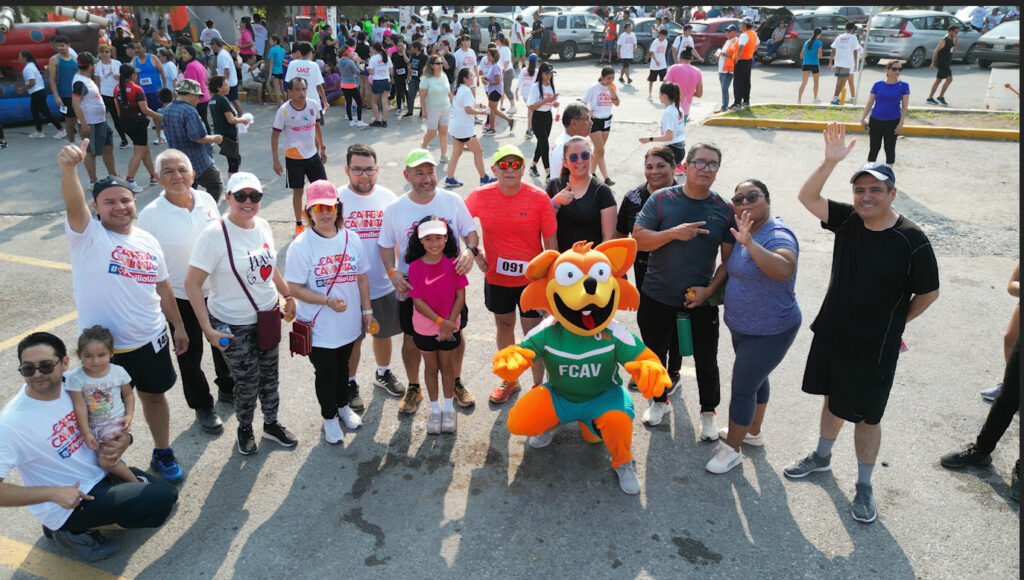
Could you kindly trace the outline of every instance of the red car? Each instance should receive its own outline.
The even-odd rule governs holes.
[[[730,25],[735,25],[739,30],[742,20],[737,18],[712,18],[699,21],[690,21],[693,27],[692,35],[697,52],[704,57],[704,63],[717,66],[717,61],[714,57],[714,50],[723,47],[726,40],[726,28]]]

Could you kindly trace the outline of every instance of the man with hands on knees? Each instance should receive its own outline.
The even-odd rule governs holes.
[[[92,188],[93,205],[99,220],[93,220],[77,173],[77,166],[83,162],[90,141],[86,137],[80,147],[69,143],[57,155],[61,173],[61,189],[67,212],[65,229],[71,256],[73,291],[78,317],[78,333],[97,324],[110,330],[114,338],[114,354],[111,361],[127,371],[138,394],[154,443],[152,467],[171,483],[181,481],[185,476],[170,447],[170,410],[165,394],[175,383],[177,378],[172,362],[166,322],[173,324],[173,353],[180,356],[188,350],[189,342],[171,286],[166,261],[160,244],[151,234],[132,225],[136,214],[135,199],[128,182],[119,177],[109,176],[96,182]]]
[[[118,462],[133,439],[129,433],[120,431],[101,442],[97,452],[85,446],[82,433],[76,428],[74,408],[69,393],[62,388],[62,373],[68,369],[69,361],[64,343],[51,333],[37,332],[22,339],[18,346],[19,372],[25,379],[24,385],[0,412],[0,506],[9,507],[25,506],[42,523],[44,535],[68,546],[84,559],[97,560],[108,557],[120,548],[116,540],[106,538],[99,530],[158,527],[164,523],[177,500],[177,489],[137,469],[131,469],[141,482],[119,482],[105,470]],[[23,485],[4,482],[14,468],[18,470]]]

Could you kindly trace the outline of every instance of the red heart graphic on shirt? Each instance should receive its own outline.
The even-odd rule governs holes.
[[[260,267],[260,274],[263,280],[266,281],[272,273],[272,266],[268,265]]]

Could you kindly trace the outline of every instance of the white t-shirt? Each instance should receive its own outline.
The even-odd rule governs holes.
[[[453,34],[456,38],[460,37],[463,30],[463,26],[461,22],[456,20],[452,22],[452,26],[451,26]]]
[[[52,401],[43,401],[28,397],[24,384],[0,412],[0,478],[8,479],[14,469],[18,469],[23,485],[27,487],[56,486],[72,486],[77,480],[79,490],[87,493],[108,474],[98,466],[96,453],[84,445],[84,438],[78,428],[70,394],[62,389],[59,397]],[[60,529],[74,510],[63,508],[54,502],[50,501],[26,507],[45,526],[53,530]]]
[[[529,90],[525,93],[527,97],[526,101],[528,106],[532,106],[542,100],[545,95],[554,94],[554,88],[550,85],[545,86],[538,82],[533,82],[533,83]],[[550,103],[539,107],[534,111],[552,111],[552,106]]]
[[[175,88],[177,84],[177,80],[179,75],[179,71],[177,66],[173,60],[169,60],[163,64],[164,75],[169,87],[167,88]]]
[[[358,235],[341,228],[333,238],[326,238],[308,228],[290,244],[284,275],[286,282],[302,284],[308,289],[322,296],[330,290],[329,296],[339,298],[346,302],[347,308],[341,313],[321,304],[312,304],[297,300],[296,319],[308,322],[316,318],[313,327],[312,346],[331,349],[338,348],[357,340],[362,332],[362,319],[358,275],[367,273],[370,265]]]
[[[138,226],[158,240],[165,257],[170,283],[175,297],[184,300],[188,299],[184,283],[195,240],[212,222],[216,222],[220,217],[217,203],[208,192],[192,189],[193,204],[192,211],[169,202],[164,191],[138,214]],[[208,295],[208,284],[203,284],[204,296]]]
[[[518,88],[521,95],[524,100],[528,99],[529,94],[536,80],[537,73],[530,75],[528,71],[528,67],[522,67],[520,71]]]
[[[110,364],[108,372],[105,376],[96,378],[85,373],[84,367],[80,366],[70,371],[64,375],[64,388],[68,391],[81,392],[85,400],[88,411],[88,423],[94,437],[99,438],[98,429],[111,424],[125,415],[126,410],[121,393],[121,386],[131,383],[131,378],[124,368],[116,364]]]
[[[118,85],[119,79],[120,61],[112,58],[109,64],[105,64],[100,61],[96,62],[95,74],[100,80],[100,92],[102,96],[113,97],[114,87]],[[34,67],[34,63],[28,63],[25,69],[27,72],[29,66]],[[36,84],[39,85],[38,79]],[[30,93],[36,91],[32,90]]]
[[[361,195],[354,192],[347,185],[338,191],[344,214],[344,228],[358,235],[362,243],[365,260],[369,266],[367,272],[371,301],[395,291],[393,285],[387,277],[379,252],[377,243],[382,227],[384,209],[396,200],[397,196],[390,190],[378,184],[369,195]]]
[[[315,136],[316,128],[316,122],[322,112],[318,102],[307,97],[304,109],[297,110],[293,107],[290,100],[281,105],[276,113],[273,125],[273,129],[280,132],[280,144],[283,149],[286,158],[297,159],[309,159],[317,154],[317,148]]]
[[[315,63],[307,59],[295,59],[289,62],[285,77],[285,80],[289,82],[296,77],[303,77],[307,82],[307,99],[309,94],[317,94],[316,88],[320,85],[325,84],[320,67]]]
[[[46,88],[42,75],[35,63],[29,61],[23,69],[23,78],[26,83],[31,79],[35,79],[35,84],[28,90],[29,94],[33,94]]]
[[[390,79],[390,71],[394,68],[390,59],[385,62],[383,56],[379,54],[375,54],[368,60],[368,67],[372,72],[372,80],[374,81]]]
[[[214,28],[207,28],[202,30],[199,37],[200,42],[205,46],[209,48],[210,43],[213,38],[221,37],[221,36],[218,30]]]
[[[681,34],[676,37],[673,43],[673,49],[675,53],[676,62],[680,60],[680,56],[682,52],[686,47],[695,48],[693,37],[688,37]]]
[[[431,28],[426,31],[424,36],[424,40],[425,46],[430,46],[434,45],[437,41],[441,31]]]
[[[552,178],[558,178],[561,176],[565,143],[572,137],[567,133],[562,133],[553,143],[549,155],[550,168]]]
[[[385,27],[374,24],[371,34],[371,42],[382,42],[384,35]]]
[[[254,44],[253,48],[258,55],[263,56],[268,37],[268,31],[263,25],[256,23],[252,24],[254,35]]]
[[[84,76],[79,72],[73,78],[72,83],[72,87],[76,86],[78,83],[82,83],[85,89],[81,97],[81,101],[80,105],[84,116],[84,121],[91,125],[105,123],[106,119],[106,109],[100,93],[99,88],[91,78]]]
[[[168,279],[168,270],[159,242],[149,233],[135,226],[127,236],[109,231],[97,220],[90,220],[83,233],[74,232],[65,219],[65,230],[71,255],[73,291],[78,317],[78,334],[91,326],[99,324],[110,330],[114,337],[116,350],[133,349],[166,337],[166,322],[160,307],[160,298],[156,291],[156,284]]]
[[[451,115],[451,120],[449,131],[453,137],[462,139],[471,137],[475,135],[474,121],[475,115],[466,112],[465,107],[476,107],[477,104],[470,88],[463,83],[458,88],[452,102]]]
[[[685,117],[674,104],[669,104],[663,113],[660,124],[661,136],[670,130],[673,132],[673,139],[665,144],[680,144],[685,142]]]
[[[593,118],[598,119],[606,119],[611,117],[614,104],[610,88],[598,83],[596,83],[587,90],[582,99],[590,108]]]
[[[238,82],[238,77],[234,60],[226,48],[221,48],[216,55],[216,74],[224,74],[224,69],[228,70],[227,78],[228,86],[233,87],[237,86]]]
[[[208,273],[210,291],[207,305],[211,315],[224,322],[234,325],[250,325],[256,323],[257,315],[231,268],[223,232],[219,221],[210,224],[196,239],[189,265],[194,266]],[[271,229],[267,221],[260,217],[255,217],[255,226],[251,229],[242,229],[232,223],[225,214],[223,219],[229,233],[235,268],[256,304],[261,311],[271,310],[280,298],[273,281],[273,271],[276,261],[276,250]]]
[[[842,33],[831,44],[834,56],[834,66],[838,67],[851,69],[855,68],[856,62],[855,53],[861,50],[861,46],[856,36],[848,33]]]
[[[468,68],[476,73],[477,62],[478,63],[476,54],[471,49],[467,50],[463,50],[461,48],[452,53],[456,63],[456,69],[460,69],[464,67]]]
[[[511,50],[507,45],[503,45],[498,47],[499,55],[499,59],[498,64],[500,65],[503,72],[510,69],[512,65],[512,55]]]
[[[666,52],[668,48],[668,40],[655,39],[651,42],[650,49],[651,60],[649,69],[653,71],[665,70],[667,66],[666,56]]]
[[[510,33],[511,37],[511,44],[523,44],[524,42],[525,29],[523,25],[518,22],[513,22]]]
[[[452,229],[459,237],[457,243],[461,248],[461,239],[473,232],[477,231],[477,225],[465,205],[463,199],[454,193],[438,188],[430,202],[423,204],[417,203],[410,198],[411,193],[401,197],[384,209],[383,224],[377,244],[385,248],[398,248],[397,270],[407,274],[409,267],[404,258],[410,236],[414,234],[417,223],[425,217],[432,215],[443,217]]]
[[[631,32],[620,34],[617,40],[617,45],[619,49],[619,56],[623,59],[632,59],[634,55],[634,50],[637,42],[635,34]]]

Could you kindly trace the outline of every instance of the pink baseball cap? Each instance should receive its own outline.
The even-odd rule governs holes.
[[[335,186],[326,180],[318,180],[309,184],[306,188],[306,201],[305,208],[309,209],[313,206],[318,204],[329,205],[336,205],[339,201],[339,197]]]

